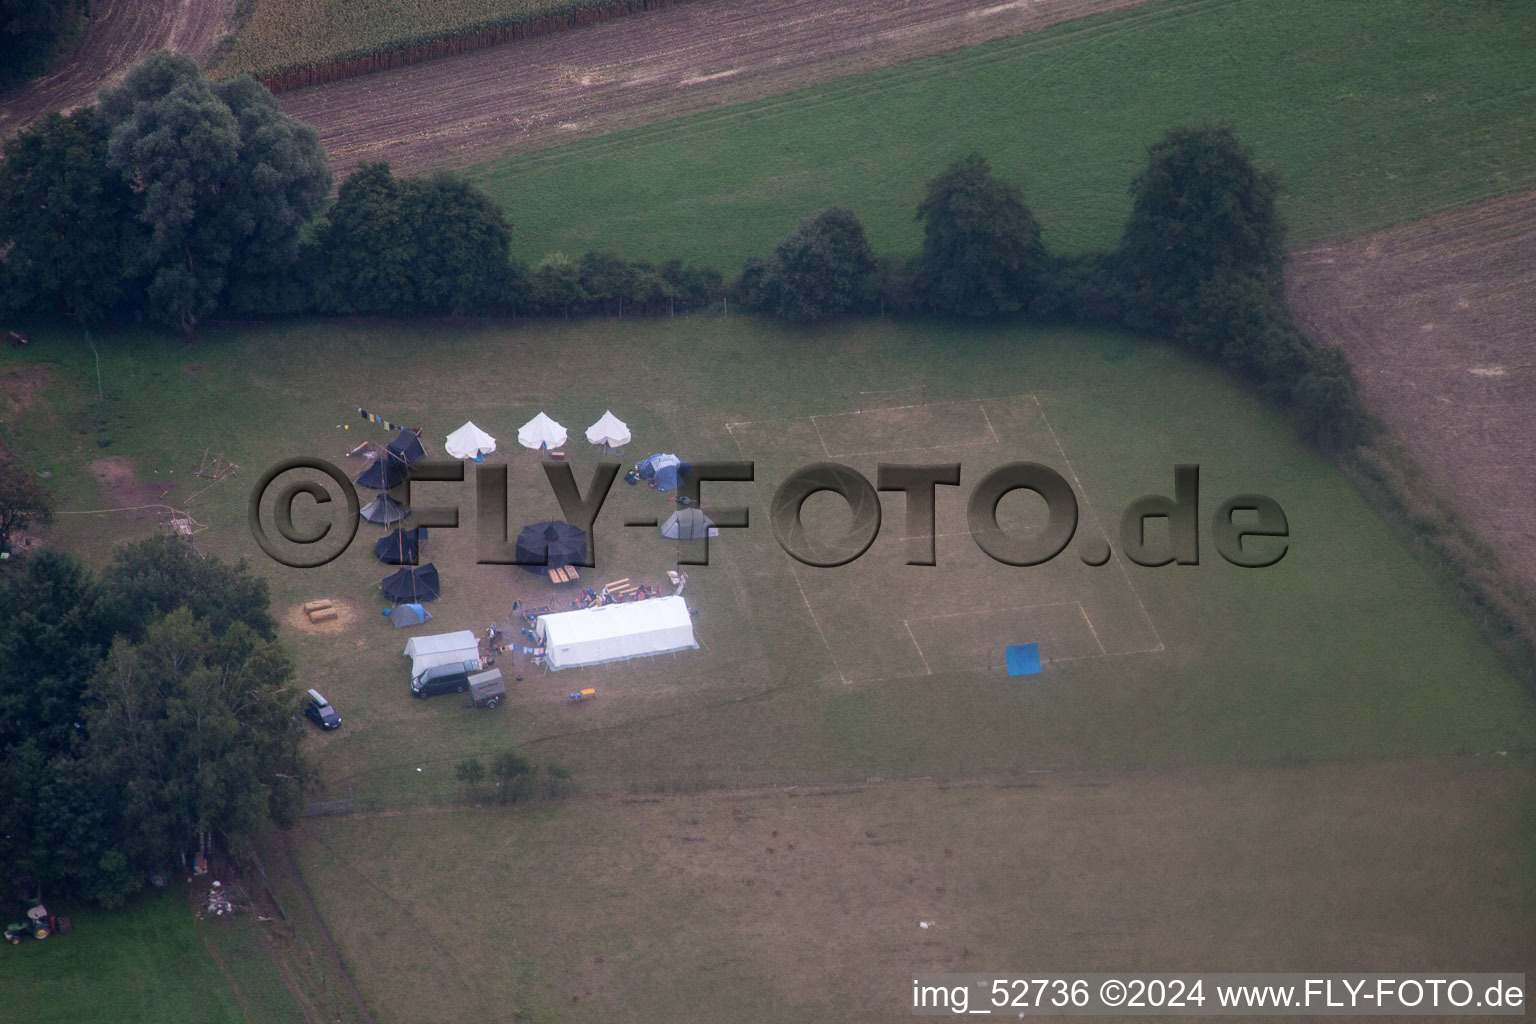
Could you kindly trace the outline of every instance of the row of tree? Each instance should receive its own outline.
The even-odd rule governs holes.
[[[112,317],[142,317],[189,331],[216,309],[245,315],[320,313],[406,315],[486,313],[666,313],[699,308],[720,297],[723,282],[717,272],[670,261],[659,266],[594,252],[575,260],[557,253],[531,268],[511,256],[511,229],[501,208],[463,178],[448,174],[401,180],[383,163],[364,164],[342,184],[334,204],[324,204],[332,180],[315,132],[283,114],[267,90],[247,76],[214,84],[186,57],[159,53],[132,71],[121,86],[103,93],[100,105],[45,118],[10,142],[0,169],[0,299],[10,311],[67,315],[88,324]]]
[[[1362,440],[1366,425],[1347,360],[1336,350],[1313,345],[1290,319],[1283,297],[1284,230],[1276,210],[1277,185],[1273,176],[1260,171],[1227,125],[1175,129],[1149,148],[1148,164],[1131,185],[1133,207],[1116,251],[1068,259],[1052,256],[1042,243],[1040,228],[1016,185],[995,176],[981,154],[967,155],[930,181],[915,213],[924,230],[923,249],[911,259],[877,258],[855,214],[835,206],[806,219],[766,257],[749,257],[734,288],[744,307],[788,319],[811,320],[856,311],[925,312],[960,318],[1013,314],[1119,325],[1172,338],[1204,357],[1216,359],[1287,405],[1306,432],[1325,447],[1344,447]]]
[[[1228,366],[1288,404],[1311,436],[1328,447],[1359,441],[1365,426],[1347,363],[1338,352],[1310,344],[1286,313],[1282,292],[1284,243],[1273,177],[1258,170],[1229,127],[1178,128],[1150,147],[1148,164],[1131,185],[1133,208],[1116,251],[1065,260],[1049,253],[1018,186],[994,175],[982,155],[961,158],[929,183],[915,213],[925,232],[921,251],[911,258],[877,257],[854,213],[837,206],[807,218],[767,256],[750,258],[728,291],[717,272],[672,261],[656,265],[594,250],[574,259],[558,252],[530,267],[511,255],[511,228],[499,205],[453,174],[398,180],[385,164],[364,164],[342,184],[334,204],[323,204],[331,179],[314,131],[284,115],[268,92],[250,77],[210,84],[188,58],[158,53],[92,107],[45,119],[9,145],[0,170],[0,292],[13,311],[64,313],[89,324],[109,315],[140,315],[188,330],[215,309],[247,314],[656,314],[703,308],[729,293],[747,309],[800,321],[857,311],[925,312],[960,317],[1018,314],[1116,324],[1167,336]]]
[[[236,851],[270,821],[289,823],[297,813],[303,771],[298,752],[300,693],[290,685],[294,669],[276,642],[265,583],[238,566],[198,557],[182,538],[156,537],[123,547],[99,578],[68,556],[42,550],[0,574],[0,747],[0,880],[29,887],[39,884],[109,906],[121,903],[152,872],[173,870],[216,836]]]

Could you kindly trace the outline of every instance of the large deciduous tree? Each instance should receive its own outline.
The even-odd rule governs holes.
[[[334,313],[466,313],[491,307],[505,296],[509,272],[510,228],[501,209],[463,178],[443,173],[424,179],[396,179],[385,163],[365,163],[342,183],[336,203],[320,231],[319,243],[326,268],[320,306]]]
[[[3,303],[12,309],[72,315],[84,322],[95,322],[124,298],[125,279],[141,254],[148,234],[135,217],[136,200],[122,177],[107,163],[107,130],[93,107],[83,107],[67,117],[54,112],[27,128],[8,143],[0,167],[0,249],[3,253]]]
[[[116,837],[109,826],[110,801],[95,784],[86,761],[83,702],[86,686],[112,641],[114,617],[105,588],[73,559],[43,549],[0,574],[0,702],[0,884],[20,879],[39,881],[114,906],[135,885],[134,880],[102,868],[104,856],[113,867]]]
[[[183,607],[150,625],[137,644],[119,636],[88,686],[87,714],[92,766],[98,778],[111,789],[130,861],[141,863],[167,863],[177,856],[207,845],[217,832],[239,851],[271,820],[289,824],[297,812],[301,770],[293,721],[301,706],[298,691],[288,686],[293,667],[279,647],[239,622],[217,634]]]
[[[285,116],[266,89],[246,76],[222,83],[208,83],[190,58],[159,52],[132,70],[120,87],[102,93],[100,113],[109,130],[108,159],[140,197],[140,217],[150,233],[139,267],[146,279],[145,309],[152,317],[190,332],[199,319],[225,303],[254,309],[297,257],[300,231],[326,194],[331,179],[315,131]]]
[[[1272,175],[1259,171],[1229,125],[1174,128],[1148,149],[1148,164],[1131,185],[1133,207],[1122,236],[1120,254],[1149,326],[1163,328],[1177,325],[1185,308],[1200,304],[1201,285],[1217,277],[1251,279],[1278,296],[1282,287],[1284,232],[1276,212],[1277,182]]]
[[[405,190],[407,216],[416,239],[417,301],[423,309],[460,314],[484,310],[500,299],[505,290],[510,254],[510,227],[502,209],[463,177],[441,171],[424,179],[408,180]]]
[[[182,537],[162,533],[120,547],[102,577],[118,614],[117,629],[132,639],[139,639],[151,623],[177,609],[186,608],[195,616],[208,622],[215,635],[235,624],[242,624],[264,639],[276,637],[276,625],[269,611],[269,593],[266,580],[250,574],[243,560],[232,564],[213,557],[200,557]]]
[[[1025,205],[1019,187],[992,175],[987,160],[976,152],[957,161],[929,183],[915,215],[924,225],[924,245],[915,265],[912,285],[922,303],[935,311],[973,316],[1015,312],[1025,307],[1038,290],[1045,255],[1038,224]]]
[[[743,270],[740,286],[746,305],[785,319],[808,321],[849,312],[866,296],[868,283],[876,268],[873,253],[863,227],[853,213],[844,207],[831,207],[801,221],[794,231],[776,246],[771,260],[749,259]]]

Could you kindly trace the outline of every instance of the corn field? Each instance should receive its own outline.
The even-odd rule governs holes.
[[[258,0],[249,18],[211,72],[222,78],[250,71],[275,92],[311,86],[607,20],[638,11],[668,7],[679,0]]]

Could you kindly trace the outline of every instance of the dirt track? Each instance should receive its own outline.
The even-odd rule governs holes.
[[[1346,243],[1295,254],[1288,268],[1288,293],[1298,316],[1324,340],[1343,348],[1354,365],[1369,407],[1385,420],[1427,472],[1451,494],[1469,523],[1532,592],[1536,589],[1536,391],[1536,192],[1497,199]]]
[[[0,98],[0,139],[6,138],[46,112],[55,109],[67,109],[94,101],[100,86],[113,83],[131,65],[150,52],[164,48],[186,53],[201,61],[207,58],[224,33],[233,8],[233,0],[96,0],[96,14],[78,50],[52,74]]]
[[[952,49],[1038,29],[1089,14],[1135,6],[1147,0],[933,0],[899,5],[880,0],[703,0],[610,22],[281,95],[284,109],[318,129],[338,181],[362,160],[387,160],[398,172],[464,166],[495,157],[759,98]]]

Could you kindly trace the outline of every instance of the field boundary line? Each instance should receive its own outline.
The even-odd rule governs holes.
[[[993,439],[993,443],[1002,444],[1001,440],[996,431],[985,409],[985,405],[983,401],[978,399],[977,404],[978,408],[981,413],[988,430],[991,434]]]
[[[921,660],[922,660],[926,675],[933,675],[931,668],[927,662],[926,657],[911,627],[910,620],[904,619],[903,624],[919,654]]]
[[[1105,528],[1102,520],[1082,485],[1081,481],[1063,447],[1037,395],[1032,393],[1028,396],[1033,401],[1065,464],[1072,476],[1077,492],[1092,514],[1101,533],[1108,541],[1109,533]],[[1113,550],[1113,557],[1157,641],[1157,647],[1144,652],[1126,652],[1129,653],[1149,653],[1166,649],[1166,645],[1126,569],[1120,552]]]
[[[1107,655],[1108,653],[1097,633],[1096,629],[1081,602],[1078,602],[1078,608],[1093,637],[1100,651],[1101,655]]]
[[[1002,613],[1019,612],[1041,608],[1076,607],[1100,651],[1097,655],[1087,655],[1044,659],[1045,663],[1081,660],[1111,656],[1104,647],[1081,601],[1046,602],[1022,606],[985,609],[985,613]],[[974,610],[963,611],[903,620],[903,624],[917,649],[925,670],[924,675],[930,676],[934,674],[923,650],[912,628],[912,622],[922,623],[976,614]],[[917,674],[880,677],[870,682],[875,683],[891,680],[921,677]],[[1143,651],[1118,653],[1148,653]],[[959,671],[976,671],[963,669]]]
[[[1013,606],[984,609],[989,613],[997,613],[1014,612],[1054,607],[1066,607],[1077,606],[1081,611],[1081,602],[1076,600],[1068,601],[1045,602],[1021,606]],[[976,608],[963,611],[930,616],[924,616],[902,621],[906,622],[915,621],[919,623],[963,616],[972,616],[976,614]]]
[[[789,572],[794,582],[831,663],[841,682],[845,685],[851,685],[851,682],[841,669],[820,622],[807,596],[792,563],[789,567]],[[733,424],[728,422],[724,426],[740,454],[745,458],[745,450],[734,433]],[[762,501],[761,487],[754,472],[753,486],[758,502]],[[743,426],[748,425],[751,421],[734,424]]]
[[[928,451],[954,447],[979,446],[1002,443],[985,412],[984,398],[955,400],[935,403],[926,401],[909,405],[860,409],[843,412],[815,414],[808,415],[828,458],[839,458],[863,455],[876,455],[904,451]],[[930,445],[908,445],[882,449],[841,451],[837,453],[831,452],[820,429],[818,419],[823,418],[864,415],[869,412],[898,412],[912,409],[967,405],[973,404],[980,412],[992,439],[962,440]]]
[[[809,418],[816,433],[825,457],[829,459],[834,458],[827,445],[824,436],[821,432],[817,420],[817,416],[813,414]]]

